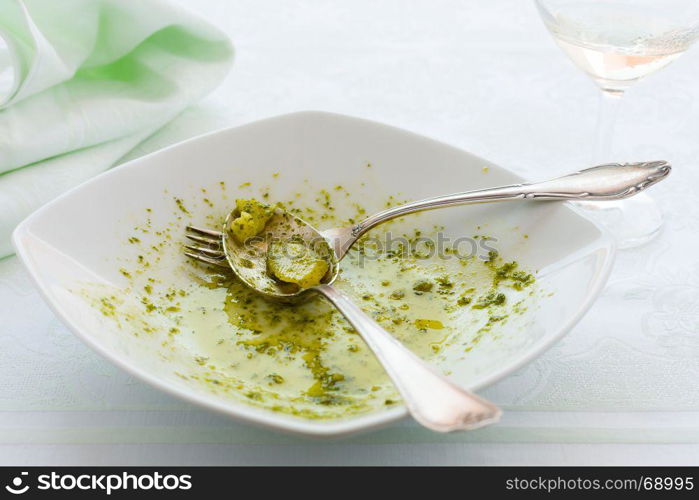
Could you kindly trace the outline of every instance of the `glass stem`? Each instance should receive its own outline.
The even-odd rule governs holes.
[[[595,138],[593,149],[592,165],[597,165],[612,162],[612,143],[623,91],[610,91],[604,89],[600,92],[598,106],[598,113]]]

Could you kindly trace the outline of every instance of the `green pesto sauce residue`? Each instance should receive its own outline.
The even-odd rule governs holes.
[[[188,277],[175,287],[154,276],[153,269],[163,265],[164,252],[181,250],[172,241],[181,238],[181,227],[151,228],[150,220],[136,231],[152,235],[153,239],[129,237],[129,246],[142,247],[130,267],[123,263],[118,268],[128,285],[120,290],[83,289],[79,293],[121,330],[157,347],[159,359],[181,380],[223,397],[275,411],[312,419],[338,418],[369,412],[399,403],[400,398],[377,361],[351,326],[326,300],[316,296],[300,305],[284,305],[268,302],[233,278],[206,267],[187,263],[181,271]],[[438,361],[445,352],[459,352],[464,356],[514,316],[524,314],[536,280],[533,275],[519,268],[517,262],[505,261],[494,251],[485,258],[422,259],[401,249],[388,251],[372,248],[369,240],[355,246],[343,260],[336,285],[350,295],[364,310],[414,352],[427,360]],[[351,199],[342,185],[319,191],[314,203],[306,207],[296,198],[278,205],[320,228],[338,226],[360,219],[367,210],[355,205],[355,214],[342,220],[333,214],[338,203]],[[255,229],[266,216],[269,205],[239,199],[238,210],[253,217],[241,222],[241,236]],[[176,199],[177,211],[189,214],[182,200]],[[220,216],[211,216],[211,227],[220,222]],[[207,197],[204,206],[210,206],[211,193],[203,190]],[[417,230],[407,241],[424,235]],[[386,205],[398,204],[398,200],[391,198]]]

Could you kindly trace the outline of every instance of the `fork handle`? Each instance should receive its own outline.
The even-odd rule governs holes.
[[[457,386],[444,377],[438,374],[423,361],[404,346],[358,307],[342,292],[331,285],[320,285],[312,289],[328,298],[355,328],[378,359],[386,371],[403,398],[412,416],[425,427],[440,432],[474,429],[497,421],[502,412],[493,404]]]

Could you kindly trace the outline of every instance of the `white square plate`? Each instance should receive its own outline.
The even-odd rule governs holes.
[[[396,421],[407,414],[402,406],[339,420],[327,421],[307,420],[245,405],[184,383],[154,349],[116,329],[111,321],[71,292],[79,283],[96,282],[122,288],[126,284],[118,263],[135,257],[135,250],[124,243],[149,208],[155,226],[173,224],[179,233],[188,221],[207,226],[208,204],[190,204],[188,220],[173,220],[173,197],[188,200],[200,195],[201,186],[215,186],[222,180],[232,187],[227,196],[234,199],[236,186],[247,181],[267,182],[277,170],[285,173],[285,181],[276,184],[269,199],[282,198],[304,187],[301,179],[311,179],[314,186],[354,185],[372,163],[371,178],[367,183],[368,194],[360,201],[368,210],[381,209],[386,196],[398,193],[407,200],[523,181],[516,174],[458,149],[399,129],[364,120],[321,112],[302,112],[269,119],[195,138],[120,166],[76,188],[35,212],[16,229],[13,239],[16,250],[51,308],[78,337],[117,365],[150,384],[186,400],[242,420],[273,428],[309,435],[330,436],[343,435]],[[603,231],[566,204],[551,202],[511,202],[460,207],[429,212],[437,224],[474,231],[479,227],[498,239],[498,251],[537,273],[538,285],[548,294],[527,314],[527,329],[501,332],[498,341],[479,344],[469,355],[468,361],[441,367],[457,382],[475,391],[493,383],[535,358],[576,324],[601,291],[613,262],[613,242]],[[188,265],[179,251],[174,251],[152,268],[161,279],[183,279],[171,269]],[[230,204],[212,194],[212,201],[224,213]]]

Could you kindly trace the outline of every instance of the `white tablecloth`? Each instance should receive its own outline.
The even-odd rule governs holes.
[[[15,257],[0,260],[0,464],[410,464],[699,464],[699,213],[693,192],[699,184],[699,119],[699,48],[628,92],[615,137],[615,158],[629,160],[668,159],[676,166],[671,178],[652,190],[667,216],[662,236],[643,248],[620,253],[608,287],[590,312],[568,336],[537,360],[483,393],[507,411],[501,424],[472,433],[442,436],[424,431],[410,422],[344,441],[308,441],[240,425],[165,395],[119,371],[72,336],[43,303]],[[594,124],[597,89],[564,57],[547,34],[532,3],[524,0],[356,0],[352,1],[310,0],[200,0],[186,3],[229,32],[237,47],[237,62],[226,83],[197,107],[188,111],[132,154],[131,158],[203,132],[296,110],[319,109],[365,117],[404,127],[456,145],[536,179],[587,165]]]

